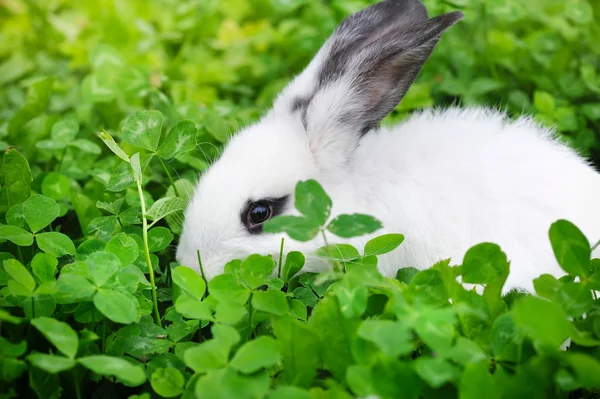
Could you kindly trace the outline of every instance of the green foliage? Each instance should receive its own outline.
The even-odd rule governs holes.
[[[0,12],[0,148],[3,152],[0,174],[0,397],[81,397],[348,398],[373,394],[383,398],[450,397],[590,397],[600,392],[600,315],[596,290],[600,290],[600,259],[591,259],[590,244],[575,225],[558,220],[549,231],[549,241],[566,276],[560,279],[544,274],[533,281],[537,296],[501,292],[510,266],[500,247],[486,242],[473,247],[459,266],[443,260],[426,271],[402,267],[393,280],[377,273],[377,258],[401,246],[405,236],[394,233],[375,235],[382,223],[363,214],[331,216],[332,201],[316,180],[299,182],[294,203],[301,216],[281,216],[266,223],[265,231],[286,233],[293,240],[321,242],[316,255],[333,263],[333,271],[319,275],[302,271],[307,261],[302,253],[282,251],[280,259],[256,255],[227,264],[224,273],[207,282],[188,265],[177,265],[173,249],[198,173],[206,170],[236,129],[257,119],[292,76],[304,67],[341,18],[369,4],[369,0],[297,1],[198,1],[189,0],[77,2],[7,0]],[[501,104],[514,115],[525,112],[558,129],[560,137],[597,161],[600,120],[600,75],[595,67],[600,56],[600,3],[589,1],[425,0],[431,16],[461,7],[467,17],[444,37],[400,106],[384,122],[397,122],[416,109],[432,105],[465,104]],[[335,241],[361,235],[367,241],[362,249]],[[573,342],[567,352],[559,348],[568,337]],[[467,291],[456,279],[479,286]]]

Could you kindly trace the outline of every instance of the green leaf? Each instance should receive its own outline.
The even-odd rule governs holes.
[[[7,357],[11,357],[15,358],[23,356],[27,350],[27,341],[25,340],[16,343],[12,343],[8,340],[0,336],[0,354]]]
[[[419,313],[414,328],[417,333],[423,342],[441,356],[446,355],[450,349],[456,333],[455,329],[456,319],[453,309],[441,309],[427,308]]]
[[[23,210],[23,204],[16,204],[9,209],[6,213],[5,218],[8,225],[16,226],[26,230],[27,226],[25,220]]]
[[[323,188],[316,180],[298,181],[295,190],[295,205],[296,209],[306,216],[311,223],[320,227],[324,225],[329,217],[332,205],[332,201]]]
[[[175,124],[170,130],[156,153],[163,159],[170,159],[191,151],[196,148],[196,139],[197,129],[195,123],[189,120],[183,120]]]
[[[74,244],[68,236],[58,232],[48,232],[46,233],[40,233],[35,236],[37,244],[41,250],[50,254],[58,258],[65,255],[75,255],[76,250]]]
[[[456,363],[463,365],[470,363],[475,363],[482,360],[488,359],[487,354],[474,342],[466,338],[459,336],[456,341],[454,347],[450,350],[449,354],[449,358],[453,360]]]
[[[31,263],[31,266],[33,273],[40,283],[41,284],[47,282],[55,281],[55,278],[57,271],[58,260],[50,254],[44,253],[39,253],[34,256]]]
[[[584,387],[588,389],[596,389],[600,388],[600,362],[589,355],[583,353],[569,352],[567,354],[567,361],[573,370],[578,382]]]
[[[18,261],[14,259],[7,259],[3,262],[6,273],[30,292],[31,292],[35,289],[36,285],[35,281],[27,269]]]
[[[547,299],[552,299],[557,291],[563,284],[553,276],[548,274],[542,274],[541,276],[533,280],[535,290],[538,295]]]
[[[270,256],[263,256],[255,254],[250,256],[243,261],[241,265],[241,276],[251,289],[255,289],[262,285],[266,285],[275,267],[275,264],[273,260]]]
[[[107,202],[97,201],[96,206],[100,209],[106,210],[108,212],[114,215],[118,215],[120,212],[122,205],[125,200],[124,198],[118,198],[118,199],[112,202]]]
[[[364,320],[360,326],[357,333],[358,336],[372,342],[386,355],[392,357],[396,357],[409,354],[414,350],[414,344],[412,341],[412,333],[409,325],[401,321],[381,320]]]
[[[248,399],[263,398],[269,389],[270,381],[270,377],[268,372],[264,371],[251,376],[247,376],[241,375],[232,368],[226,368],[219,370],[215,370],[200,378],[197,383],[195,389],[195,397],[203,397],[225,399]]]
[[[556,258],[562,269],[571,275],[585,277],[589,275],[589,266],[591,254],[590,244],[584,234],[573,224],[565,220],[560,220],[552,224],[549,234],[551,243]]]
[[[279,291],[270,290],[268,291],[258,291],[253,293],[252,298],[252,305],[255,309],[278,316],[282,316],[288,312],[289,308],[286,296],[283,292]]]
[[[0,225],[0,239],[6,240],[10,241],[19,246],[29,246],[33,244],[33,235],[27,231],[21,228],[16,226],[6,225]]]
[[[390,397],[401,399],[407,398],[414,399],[418,399],[422,384],[408,362],[403,362],[393,361],[385,359],[381,359],[371,367],[371,381],[376,394],[381,397]],[[402,384],[398,384],[398,381],[402,381]]]
[[[99,289],[93,300],[95,307],[106,317],[110,320],[117,323],[128,324],[139,321],[141,317],[141,312],[139,304],[136,298],[132,295],[109,289]]]
[[[347,244],[331,244],[331,245],[322,247],[317,249],[315,253],[318,256],[325,259],[330,259],[335,261],[348,262],[361,258],[358,250],[354,246]]]
[[[69,191],[71,186],[71,182],[68,177],[62,174],[55,172],[51,172],[43,179],[41,190],[42,190],[42,194],[52,199],[57,200],[63,199],[68,197]]]
[[[73,368],[76,364],[75,360],[67,358],[60,356],[51,355],[39,353],[33,353],[27,356],[27,361],[34,366],[43,370],[49,373],[54,374]]]
[[[419,270],[413,267],[406,267],[398,269],[398,270],[395,278],[399,281],[403,282],[408,285],[412,283],[411,282],[415,275],[419,274]]]
[[[100,240],[108,241],[112,237],[118,233],[121,229],[117,216],[103,216],[94,219],[89,222],[88,229],[89,232],[96,235]]]
[[[488,284],[493,282],[499,278],[505,279],[508,275],[509,269],[507,258],[498,245],[487,243],[481,243],[470,248],[465,255],[462,266],[462,278],[464,283],[481,284]]]
[[[364,251],[364,256],[377,256],[388,253],[392,251],[402,244],[404,240],[404,236],[401,234],[386,234],[374,238],[370,240],[365,244]]]
[[[521,329],[534,340],[557,349],[570,334],[570,325],[566,315],[559,304],[555,303],[539,298],[531,296],[527,296],[518,299],[513,306],[513,317],[516,324]]]
[[[218,301],[221,302],[240,304],[246,303],[250,294],[250,290],[237,280],[236,276],[229,274],[221,274],[223,275],[218,275],[211,279],[208,284],[210,295]]]
[[[175,309],[182,315],[187,318],[193,319],[208,320],[213,320],[213,319],[209,305],[205,302],[200,301],[199,299],[195,298],[186,295],[182,295],[177,298],[175,305]]]
[[[28,162],[22,154],[12,147],[9,147],[4,154],[3,159],[3,164],[4,184],[3,188],[6,194],[6,204],[0,204],[0,212],[5,211],[12,206],[16,204],[22,203],[30,197],[31,191],[30,187],[32,180],[32,176]]]
[[[222,143],[226,143],[231,135],[231,129],[228,125],[218,113],[212,108],[207,108],[202,122],[203,122],[204,127],[209,134],[217,140]]]
[[[141,184],[142,180],[142,167],[140,161],[140,153],[136,153],[130,157],[130,164],[133,175],[133,178],[135,182]]]
[[[233,346],[240,342],[241,337],[237,329],[229,325],[215,324],[211,327],[211,331],[214,337],[214,338],[226,343],[228,345]]]
[[[32,232],[35,233],[47,226],[59,216],[59,205],[52,199],[42,195],[34,195],[23,203],[23,207],[24,217]]]
[[[287,254],[285,259],[285,263],[283,267],[282,274],[283,281],[287,282],[302,269],[305,263],[305,259],[304,255],[300,252],[296,251],[292,251]]]
[[[281,377],[284,382],[288,384],[309,388],[317,373],[317,366],[319,359],[319,335],[308,325],[288,317],[276,319],[273,324],[273,331],[275,336],[280,344],[282,366]]]
[[[52,127],[51,132],[51,137],[55,140],[61,142],[69,142],[75,139],[76,136],[79,131],[79,127],[78,123],[73,120],[66,119],[57,121]]]
[[[246,374],[251,374],[256,372],[263,368],[269,367],[279,363],[281,358],[280,351],[280,346],[279,342],[272,338],[267,336],[260,336],[246,343],[237,351],[230,363],[230,366],[239,371]]]
[[[96,252],[87,257],[86,262],[89,268],[90,274],[93,280],[98,287],[103,285],[121,269],[121,263],[119,259],[115,254],[107,252]]]
[[[123,162],[119,164],[111,174],[107,188],[108,191],[118,192],[122,191],[131,186],[135,183],[135,180],[132,167],[129,163],[129,158],[127,162]]]
[[[344,279],[336,284],[333,291],[338,300],[341,313],[347,318],[353,318],[360,317],[365,311],[367,307],[368,291],[367,287],[358,281],[347,276]]]
[[[466,365],[459,382],[460,398],[469,399],[478,399],[482,398],[491,399],[500,399],[502,391],[491,374],[489,372],[489,364],[486,360],[481,362]]]
[[[183,355],[185,364],[197,373],[201,373],[220,368],[226,365],[231,347],[230,343],[221,339],[212,339],[199,344],[186,350]]]
[[[98,132],[99,137],[112,152],[128,164],[129,162],[129,156],[122,150],[109,133],[105,131]]]
[[[314,307],[318,302],[318,297],[311,288],[303,287],[296,287],[293,292],[294,297],[301,301],[305,306]]]
[[[309,320],[309,324],[318,334],[320,339],[319,356],[322,360],[323,368],[330,371],[337,379],[342,380],[345,378],[347,367],[354,363],[351,351],[351,342],[352,338],[356,333],[360,320],[356,319],[349,319],[343,316],[335,299],[331,297],[324,297],[313,310],[312,314]]]
[[[161,131],[163,120],[163,116],[159,111],[152,110],[148,111],[140,111],[135,113],[126,120],[121,130],[122,136],[125,141],[135,146],[140,147],[153,152],[157,150],[161,135]]]
[[[115,255],[119,258],[122,266],[126,266],[133,263],[138,257],[139,253],[139,249],[138,245],[134,239],[123,232],[116,235],[107,243],[106,247],[106,251]]]
[[[63,272],[57,280],[57,291],[62,303],[75,303],[90,297],[96,292],[96,287],[91,283],[84,276]]]
[[[327,230],[340,237],[346,238],[355,237],[367,234],[372,233],[382,228],[381,222],[371,216],[360,214],[352,214],[350,215],[342,214],[333,219],[327,226]]]
[[[276,388],[269,392],[267,399],[310,399],[312,398],[309,392],[293,386],[278,385]]]
[[[491,332],[491,346],[493,353],[498,359],[510,361],[518,361],[518,352],[521,348],[523,341],[523,337],[518,332],[515,323],[511,314],[507,313],[500,316],[494,321]]]
[[[419,357],[414,361],[414,368],[417,374],[433,388],[438,388],[455,379],[459,374],[458,370],[452,364],[445,360],[439,358]]]
[[[581,317],[592,309],[594,302],[591,290],[584,284],[571,282],[563,284],[558,290],[554,298],[556,302],[560,304],[568,316],[575,318]]]
[[[85,138],[77,139],[70,142],[69,145],[78,149],[86,153],[97,155],[101,154],[102,150],[97,144]]]
[[[183,266],[179,266],[172,270],[172,279],[173,283],[180,287],[184,293],[199,300],[202,299],[206,290],[206,286],[205,282],[197,272],[190,268]]]
[[[432,269],[425,269],[427,270],[420,271],[412,277],[408,288],[405,292],[407,297],[413,300],[413,302],[426,305],[441,306],[448,304],[449,296],[441,274],[438,270]]]
[[[556,107],[554,98],[550,93],[540,90],[536,90],[534,93],[534,104],[537,109],[543,113],[551,115],[555,108]]]
[[[78,350],[79,340],[77,333],[66,323],[47,317],[40,317],[31,320],[31,324],[37,329],[62,353],[71,359],[75,358]]]
[[[185,382],[184,377],[178,369],[171,367],[159,368],[152,373],[150,380],[153,390],[162,397],[169,398],[177,396],[183,393]]]
[[[32,60],[25,56],[20,52],[14,52],[1,63],[0,64],[0,86],[3,86],[8,83],[18,80],[20,77],[25,75],[35,68],[35,64]]]
[[[167,248],[172,241],[174,237],[169,229],[161,226],[162,227],[154,227],[148,231],[148,238],[149,248],[150,252],[157,252]]]
[[[271,219],[264,223],[263,227],[263,231],[269,233],[275,233],[284,232],[288,234],[291,239],[304,242],[311,240],[316,237],[320,230],[320,225],[306,217],[283,215]]]
[[[95,355],[83,357],[78,359],[78,363],[89,369],[98,375],[107,376],[114,376],[128,386],[138,386],[142,384],[146,381],[146,377],[143,366],[139,365],[135,365],[124,359],[116,357],[103,355]]]

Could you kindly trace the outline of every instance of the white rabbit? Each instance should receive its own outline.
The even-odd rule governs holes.
[[[295,214],[293,194],[298,180],[317,179],[333,200],[332,214],[363,213],[377,217],[385,227],[375,235],[391,232],[405,234],[405,242],[395,251],[379,258],[379,269],[384,275],[394,276],[399,267],[428,268],[437,261],[451,257],[454,264],[460,264],[466,251],[475,244],[491,241],[500,245],[511,261],[511,271],[504,291],[516,287],[533,290],[532,279],[543,273],[563,275],[554,257],[548,236],[550,225],[558,219],[568,219],[580,227],[591,243],[600,238],[600,176],[585,160],[554,138],[553,133],[525,117],[513,122],[500,112],[487,109],[452,109],[420,112],[394,128],[377,128],[378,123],[401,101],[444,31],[463,16],[459,11],[430,19],[419,0],[387,0],[368,7],[344,20],[304,71],[285,88],[270,111],[257,123],[233,136],[219,160],[201,178],[187,210],[177,256],[179,263],[198,269],[196,250],[200,250],[205,273],[209,279],[222,272],[225,262],[254,253],[278,255],[282,235],[262,233],[262,222],[279,214]],[[300,250],[309,257],[305,270],[321,270],[330,266],[309,256],[324,243],[318,238],[306,244],[286,239],[285,250]],[[345,241],[360,248],[372,235]],[[344,241],[338,237],[328,236],[329,243]]]

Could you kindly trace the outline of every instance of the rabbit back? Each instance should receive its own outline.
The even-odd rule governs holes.
[[[506,252],[511,263],[511,273],[506,288],[520,287],[531,290],[533,279],[545,272],[557,276],[564,274],[554,257],[548,234],[551,224],[559,219],[566,219],[576,224],[593,244],[600,238],[600,212],[596,203],[600,197],[600,175],[576,152],[559,141],[551,130],[543,128],[528,117],[510,121],[502,112],[483,108],[458,109],[451,108],[446,110],[431,110],[418,113],[396,127],[381,129],[364,136],[352,160],[352,186],[359,188],[355,207],[382,218],[386,230],[405,233],[406,241],[396,254],[383,257],[380,267],[385,274],[394,275],[398,265],[425,268],[440,260],[451,257],[454,264],[460,263],[465,253],[471,246],[483,242],[496,242]]]

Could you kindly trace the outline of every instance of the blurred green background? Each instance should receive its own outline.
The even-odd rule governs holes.
[[[191,118],[201,126],[198,150],[177,160],[178,173],[193,175],[218,154],[219,147],[239,126],[257,119],[292,76],[303,68],[342,18],[374,1],[352,0],[49,0],[1,0],[0,13],[0,146],[14,145],[39,166],[58,156],[48,139],[53,122],[61,118],[77,118],[89,139],[102,127],[114,133],[125,116],[141,108],[156,108],[165,114],[168,126],[183,118]],[[565,139],[600,165],[600,0],[424,0],[431,16],[457,9],[465,10],[465,19],[446,33],[413,88],[386,122],[397,120],[419,107],[456,104],[484,104],[506,108],[514,115],[525,112],[560,131]],[[95,165],[96,157],[74,149],[62,155],[60,170],[75,179],[102,178],[103,164]]]

